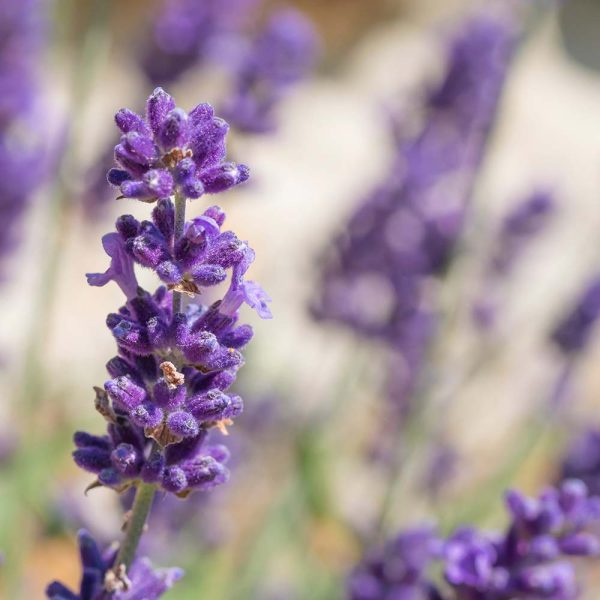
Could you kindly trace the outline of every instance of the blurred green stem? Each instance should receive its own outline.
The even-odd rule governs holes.
[[[114,566],[117,567],[124,564],[127,570],[133,561],[142,535],[143,534],[146,521],[150,512],[156,489],[154,485],[140,482],[137,487],[134,503],[127,522],[126,533],[125,537],[120,547]]]

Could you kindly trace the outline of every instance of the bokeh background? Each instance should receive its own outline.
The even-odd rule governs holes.
[[[178,504],[159,502],[151,517],[146,551],[157,565],[185,567],[186,576],[166,597],[174,599],[341,599],[345,575],[360,555],[387,497],[386,532],[423,520],[438,520],[446,529],[466,520],[493,527],[504,524],[501,490],[514,485],[532,493],[557,480],[568,444],[583,430],[600,424],[598,412],[600,341],[592,336],[585,351],[567,359],[550,340],[552,330],[600,270],[600,44],[597,33],[600,5],[596,0],[503,3],[516,14],[524,36],[510,67],[451,270],[435,280],[433,297],[448,317],[423,367],[427,384],[401,420],[390,407],[389,376],[406,367],[386,341],[362,335],[341,322],[315,318],[313,307],[322,295],[324,256],[355,210],[388,175],[399,141],[416,127],[422,94],[443,76],[451,36],[480,5],[466,0],[301,0],[290,2],[312,22],[320,41],[314,68],[293,85],[276,108],[276,130],[265,134],[230,131],[229,154],[251,167],[252,181],[218,199],[239,237],[249,240],[258,255],[250,273],[272,296],[273,321],[247,316],[257,331],[236,387],[247,407],[225,441],[233,452],[231,483]],[[114,341],[103,320],[123,302],[117,287],[89,288],[83,274],[106,269],[100,240],[120,213],[146,216],[148,206],[121,199],[110,188],[97,198],[90,187],[116,137],[112,116],[121,106],[140,107],[152,87],[138,65],[162,2],[57,0],[33,5],[46,29],[38,58],[35,130],[49,153],[47,175],[18,221],[1,223],[15,234],[14,248],[4,257],[0,301],[0,552],[0,598],[41,599],[46,582],[56,578],[75,585],[80,576],[74,533],[83,525],[106,544],[119,537],[123,506],[114,491],[99,488],[83,495],[92,478],[77,469],[70,458],[73,430],[101,431],[102,423],[93,409],[93,387],[105,381],[104,363],[114,354]],[[483,331],[472,310],[486,289],[485,267],[506,212],[537,190],[552,197],[553,215],[492,294],[498,313],[493,329]],[[228,89],[222,66],[209,60],[195,65],[165,87],[185,109],[205,100],[219,106]],[[252,33],[280,4],[270,1],[254,7],[248,30]],[[559,411],[547,411],[548,399],[565,370],[569,372]],[[366,311],[387,291],[371,280],[362,295]]]

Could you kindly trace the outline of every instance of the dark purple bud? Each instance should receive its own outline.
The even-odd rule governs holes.
[[[218,265],[205,264],[199,266],[192,270],[191,274],[194,281],[199,287],[207,287],[216,285],[224,281],[227,277],[227,272],[222,267]]]
[[[97,436],[84,432],[79,431],[74,434],[73,439],[76,447],[79,448],[95,447],[107,451],[109,451],[111,447],[110,440],[105,436]]]
[[[207,421],[218,420],[222,418],[224,413],[230,405],[231,401],[230,397],[218,389],[213,389],[205,393],[191,398],[188,404],[188,408],[194,417],[201,421]]]
[[[177,344],[180,345],[186,357],[193,362],[201,362],[207,358],[211,354],[218,352],[220,346],[216,337],[212,332],[204,331],[193,335],[182,331],[183,335],[177,337]]]
[[[121,474],[130,477],[137,475],[140,471],[143,461],[143,457],[136,447],[130,444],[121,444],[111,452],[111,459],[114,466]]]
[[[113,379],[123,376],[128,376],[137,379],[134,376],[134,370],[129,363],[120,357],[114,357],[108,361],[106,365],[106,368],[109,374]]]
[[[161,263],[170,258],[168,249],[156,238],[150,235],[143,234],[138,236],[133,240],[132,251],[135,257],[141,265],[151,268],[155,268]]]
[[[124,148],[130,157],[141,165],[150,166],[154,161],[158,159],[158,153],[152,138],[135,132],[130,132],[122,137],[121,143]]]
[[[202,429],[196,437],[186,438],[178,443],[169,445],[165,450],[166,464],[171,465],[182,463],[180,462],[191,460],[198,456],[201,451],[207,435],[206,430]]]
[[[121,215],[117,220],[115,224],[117,231],[122,235],[124,239],[132,238],[138,235],[140,227],[140,222],[131,215]]]
[[[141,475],[142,480],[147,483],[155,483],[162,479],[165,466],[165,460],[163,455],[159,453],[155,453],[150,456],[142,468]]]
[[[143,181],[151,192],[158,198],[168,198],[173,192],[174,184],[172,176],[166,169],[155,169],[154,170],[150,170],[143,176]]]
[[[164,414],[161,408],[151,403],[147,402],[132,409],[129,413],[132,421],[139,426],[152,429],[156,427],[162,422]]]
[[[253,337],[253,328],[249,325],[242,325],[227,333],[221,337],[221,342],[223,346],[229,347],[237,349],[244,347]]]
[[[168,329],[167,325],[160,319],[156,317],[152,317],[146,322],[147,334],[150,345],[155,348],[159,348],[165,344],[167,339]]]
[[[182,437],[193,437],[197,435],[199,431],[199,427],[193,415],[184,411],[177,411],[170,414],[167,419],[167,425],[171,432]]]
[[[172,97],[161,88],[157,87],[148,99],[146,107],[147,115],[147,119],[153,134],[158,135],[163,124],[169,112],[175,108],[175,103]]]
[[[164,282],[168,284],[176,284],[182,281],[183,275],[177,264],[170,260],[165,260],[159,264],[156,268],[156,273],[160,279]]]
[[[108,487],[112,487],[120,485],[123,481],[121,474],[113,467],[109,467],[102,470],[98,475],[98,479],[100,483]]]
[[[147,126],[142,117],[129,109],[123,108],[118,111],[115,115],[115,121],[120,130],[125,134],[134,131],[143,134],[149,135],[150,133]]]
[[[147,171],[147,165],[141,162],[139,157],[136,156],[126,149],[123,144],[118,144],[115,148],[114,156],[116,161],[127,171],[135,177],[140,177]]]
[[[205,171],[203,171],[200,178],[207,193],[217,193],[222,192],[238,184],[245,182],[249,177],[249,171],[248,167],[242,164],[237,165],[233,163],[223,163],[223,164],[213,167]]]
[[[108,381],[103,385],[109,396],[117,406],[128,412],[129,412],[144,402],[147,396],[146,390],[133,382],[129,377],[123,376]]]
[[[162,377],[154,387],[154,399],[155,403],[169,410],[172,410],[182,406],[186,398],[186,390],[185,385],[175,386],[177,387],[170,386]]]
[[[206,103],[201,103],[192,109],[192,110],[189,114],[191,124],[195,127],[202,125],[209,125],[214,117],[214,109],[210,104]]]
[[[180,467],[174,466],[165,468],[162,479],[162,485],[165,490],[175,493],[183,491],[188,485],[188,484],[185,472]]]
[[[224,466],[211,457],[207,456],[196,463],[186,464],[184,469],[188,485],[192,487],[209,488],[224,483],[228,480],[229,472]]]
[[[113,168],[108,171],[107,176],[107,181],[112,185],[119,188],[121,184],[131,179],[131,175],[126,171],[121,169]]]
[[[152,213],[153,222],[164,237],[168,244],[170,243],[174,233],[174,215],[175,213],[173,203],[167,199],[161,199],[157,204]]]
[[[179,108],[173,108],[166,116],[157,135],[157,140],[164,150],[168,151],[174,148],[183,146],[187,139],[189,124],[188,116],[185,111]]]
[[[226,153],[225,142],[225,138],[229,129],[228,124],[223,120],[215,117],[209,123],[199,126],[195,126],[190,132],[190,141],[188,145],[192,151],[194,161],[201,170],[217,164],[225,158]]]
[[[110,452],[106,449],[90,446],[91,447],[80,448],[74,451],[72,455],[75,462],[79,467],[89,472],[97,474],[104,469],[111,466],[110,457]]]
[[[224,211],[220,207],[215,205],[216,206],[212,206],[205,210],[204,216],[208,217],[214,220],[220,228],[222,226],[225,220],[226,216]]]

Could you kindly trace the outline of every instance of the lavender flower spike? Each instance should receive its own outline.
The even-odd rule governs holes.
[[[209,440],[215,429],[223,436],[243,409],[243,399],[228,391],[244,361],[242,351],[254,335],[251,326],[238,323],[243,302],[256,309],[262,317],[270,317],[267,295],[256,283],[243,279],[256,253],[231,231],[221,231],[226,215],[217,205],[206,208],[202,214],[185,222],[186,201],[207,192],[221,192],[247,178],[247,167],[225,163],[227,123],[215,117],[211,106],[201,103],[189,115],[175,106],[172,98],[159,88],[148,98],[146,119],[125,108],[116,113],[116,121],[123,134],[114,156],[122,168],[109,171],[109,180],[127,196],[156,202],[151,219],[140,222],[129,214],[117,218],[116,231],[103,236],[103,247],[112,260],[106,272],[88,274],[88,284],[100,287],[113,280],[125,294],[125,304],[105,320],[117,344],[117,355],[106,364],[109,376],[102,387],[96,387],[95,408],[107,423],[106,435],[75,432],[73,459],[79,467],[97,476],[89,488],[104,486],[119,492],[135,488],[134,499],[119,552],[104,557],[88,534],[79,534],[84,575],[79,596],[56,581],[48,587],[47,596],[56,600],[152,600],[159,597],[182,574],[177,570],[155,573],[147,562],[136,557],[155,494],[160,491],[184,498],[195,492],[209,490],[228,481],[228,449]],[[231,271],[231,283],[223,298],[208,305],[184,301],[183,294],[193,296],[228,279]],[[149,268],[165,283],[152,294],[138,286],[135,265]]]
[[[35,100],[38,95],[38,74],[44,38],[44,3],[34,0],[4,0],[0,6],[0,101],[0,222],[2,226],[0,233],[0,263],[4,261],[18,241],[18,228],[29,199],[43,181],[47,168],[47,157],[39,125],[34,114]]]
[[[506,504],[510,517],[510,523],[503,534],[490,534],[471,527],[461,527],[444,541],[435,536],[431,529],[415,529],[401,535],[387,544],[383,552],[370,553],[350,576],[348,598],[352,600],[386,600],[390,598],[416,598],[428,600],[506,600],[544,598],[554,600],[576,600],[580,592],[572,557],[600,557],[600,539],[597,532],[600,521],[600,498],[590,496],[584,483],[579,480],[566,480],[557,488],[548,488],[537,498],[528,498],[513,490],[506,494]],[[435,582],[430,571],[434,563],[441,563],[446,582],[443,588]]]
[[[176,568],[154,571],[148,559],[137,559],[125,574],[111,568],[117,551],[114,547],[108,548],[105,552],[101,552],[96,543],[87,531],[81,530],[78,535],[78,540],[83,573],[78,594],[73,592],[61,583],[55,581],[46,588],[46,596],[51,600],[158,600],[183,574],[183,570]]]
[[[109,170],[108,181],[121,189],[122,196],[150,202],[176,194],[192,199],[198,198],[205,193],[218,193],[247,180],[249,174],[247,166],[225,162],[225,140],[229,127],[225,121],[216,117],[211,106],[207,104],[199,104],[189,114],[175,106],[174,99],[161,88],[157,88],[148,99],[145,119],[128,109],[121,109],[114,118],[122,133],[121,141],[115,148],[115,159],[121,168]]]

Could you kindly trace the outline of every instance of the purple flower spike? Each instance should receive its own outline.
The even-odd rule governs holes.
[[[176,568],[154,570],[147,558],[139,558],[135,560],[127,571],[127,584],[117,585],[114,592],[110,593],[106,590],[105,581],[115,556],[110,548],[105,552],[100,551],[95,541],[87,531],[81,530],[78,535],[78,540],[83,573],[79,592],[73,592],[63,584],[56,581],[50,584],[46,590],[46,597],[52,600],[102,600],[110,598],[114,600],[157,600],[175,584],[183,575],[183,570]]]
[[[120,168],[109,170],[108,181],[119,187],[123,196],[147,202],[153,202],[161,198],[167,198],[176,193],[188,198],[197,198],[206,193],[220,193],[247,180],[250,172],[246,166],[226,162],[225,136],[228,130],[227,123],[215,116],[212,107],[205,104],[199,105],[188,114],[175,106],[174,99],[161,88],[157,88],[147,101],[146,120],[127,109],[121,109],[115,117],[117,124],[123,133],[120,142],[115,149],[115,159]]]
[[[579,597],[580,587],[577,582],[575,567],[568,559],[573,556],[597,557],[600,548],[598,498],[590,496],[581,481],[569,480],[557,488],[548,488],[536,498],[528,498],[519,493],[507,493],[507,505],[512,518],[503,535],[481,532],[471,527],[460,528],[443,541],[433,536],[432,532],[425,529],[408,531],[387,543],[383,551],[371,551],[351,575],[348,588],[350,600],[386,600],[390,598],[417,598],[427,600],[505,600],[543,598],[558,600],[574,600]],[[436,562],[441,562],[446,581],[443,589],[434,581],[430,567]]]

